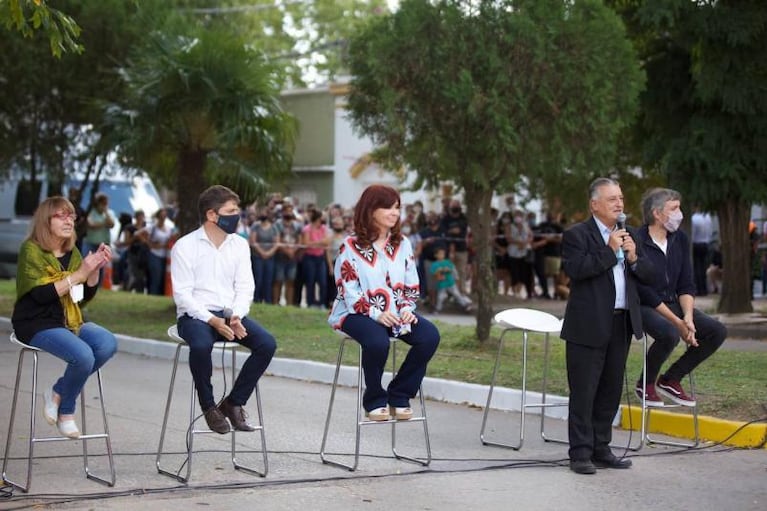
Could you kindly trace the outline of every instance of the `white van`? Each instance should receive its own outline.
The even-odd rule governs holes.
[[[28,234],[31,216],[39,203],[48,196],[48,182],[44,179],[39,180],[39,190],[29,191],[29,181],[24,179],[19,175],[12,174],[5,178],[0,178],[0,278],[15,278],[16,266],[19,247]],[[135,211],[140,209],[144,211],[148,219],[162,206],[162,201],[152,181],[146,175],[130,176],[122,171],[112,171],[109,176],[102,176],[99,183],[99,191],[105,193],[109,199],[109,207],[115,214],[115,225],[112,230],[112,240],[116,242],[119,232],[117,217],[120,213],[127,213],[132,216]],[[67,178],[63,186],[62,194],[67,197],[69,188],[80,186],[83,178],[79,176]],[[83,208],[87,208],[92,183],[88,183],[83,193]]]

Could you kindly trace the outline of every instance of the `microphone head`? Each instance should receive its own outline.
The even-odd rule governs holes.
[[[618,228],[623,229],[625,228],[625,224],[627,217],[625,213],[622,212],[618,214],[617,219],[617,224]]]
[[[233,310],[230,308],[224,308],[222,312],[223,313],[223,317],[228,320],[231,319],[231,318],[233,314]]]

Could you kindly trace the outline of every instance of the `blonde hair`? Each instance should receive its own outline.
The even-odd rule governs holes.
[[[30,234],[27,239],[36,243],[44,250],[52,252],[58,248],[66,252],[71,251],[75,245],[76,237],[74,228],[70,237],[62,243],[59,238],[54,235],[51,229],[51,220],[54,215],[61,210],[65,210],[68,214],[76,214],[75,208],[67,198],[60,196],[55,196],[46,199],[37,208],[32,219]]]

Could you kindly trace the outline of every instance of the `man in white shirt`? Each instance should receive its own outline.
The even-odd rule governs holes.
[[[706,270],[709,264],[709,249],[712,239],[713,228],[712,227],[712,220],[709,214],[702,211],[696,205],[691,219],[692,235],[693,263],[693,273],[697,296],[704,296],[708,293],[706,277]]]
[[[254,320],[247,318],[255,286],[251,267],[249,242],[236,234],[240,213],[238,194],[223,186],[215,185],[204,191],[199,197],[198,210],[202,224],[200,228],[180,238],[173,248],[171,272],[179,335],[188,343],[190,368],[207,424],[215,432],[222,434],[231,431],[227,419],[235,430],[252,432],[255,428],[248,423],[243,407],[253,392],[259,379],[268,366],[276,349],[275,338]],[[229,395],[216,404],[211,383],[212,369],[211,355],[214,342],[234,341],[250,349],[251,353],[241,369]]]

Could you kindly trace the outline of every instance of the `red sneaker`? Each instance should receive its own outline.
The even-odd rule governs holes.
[[[686,394],[679,381],[671,380],[664,377],[660,377],[656,385],[658,393],[678,404],[682,406],[692,407],[696,406],[696,401]]]
[[[648,387],[646,394],[642,385],[642,381],[641,380],[636,383],[635,392],[641,404],[641,401],[644,393],[644,398],[646,406],[651,407],[663,407],[664,403],[661,398],[657,394],[655,385],[651,383]]]

